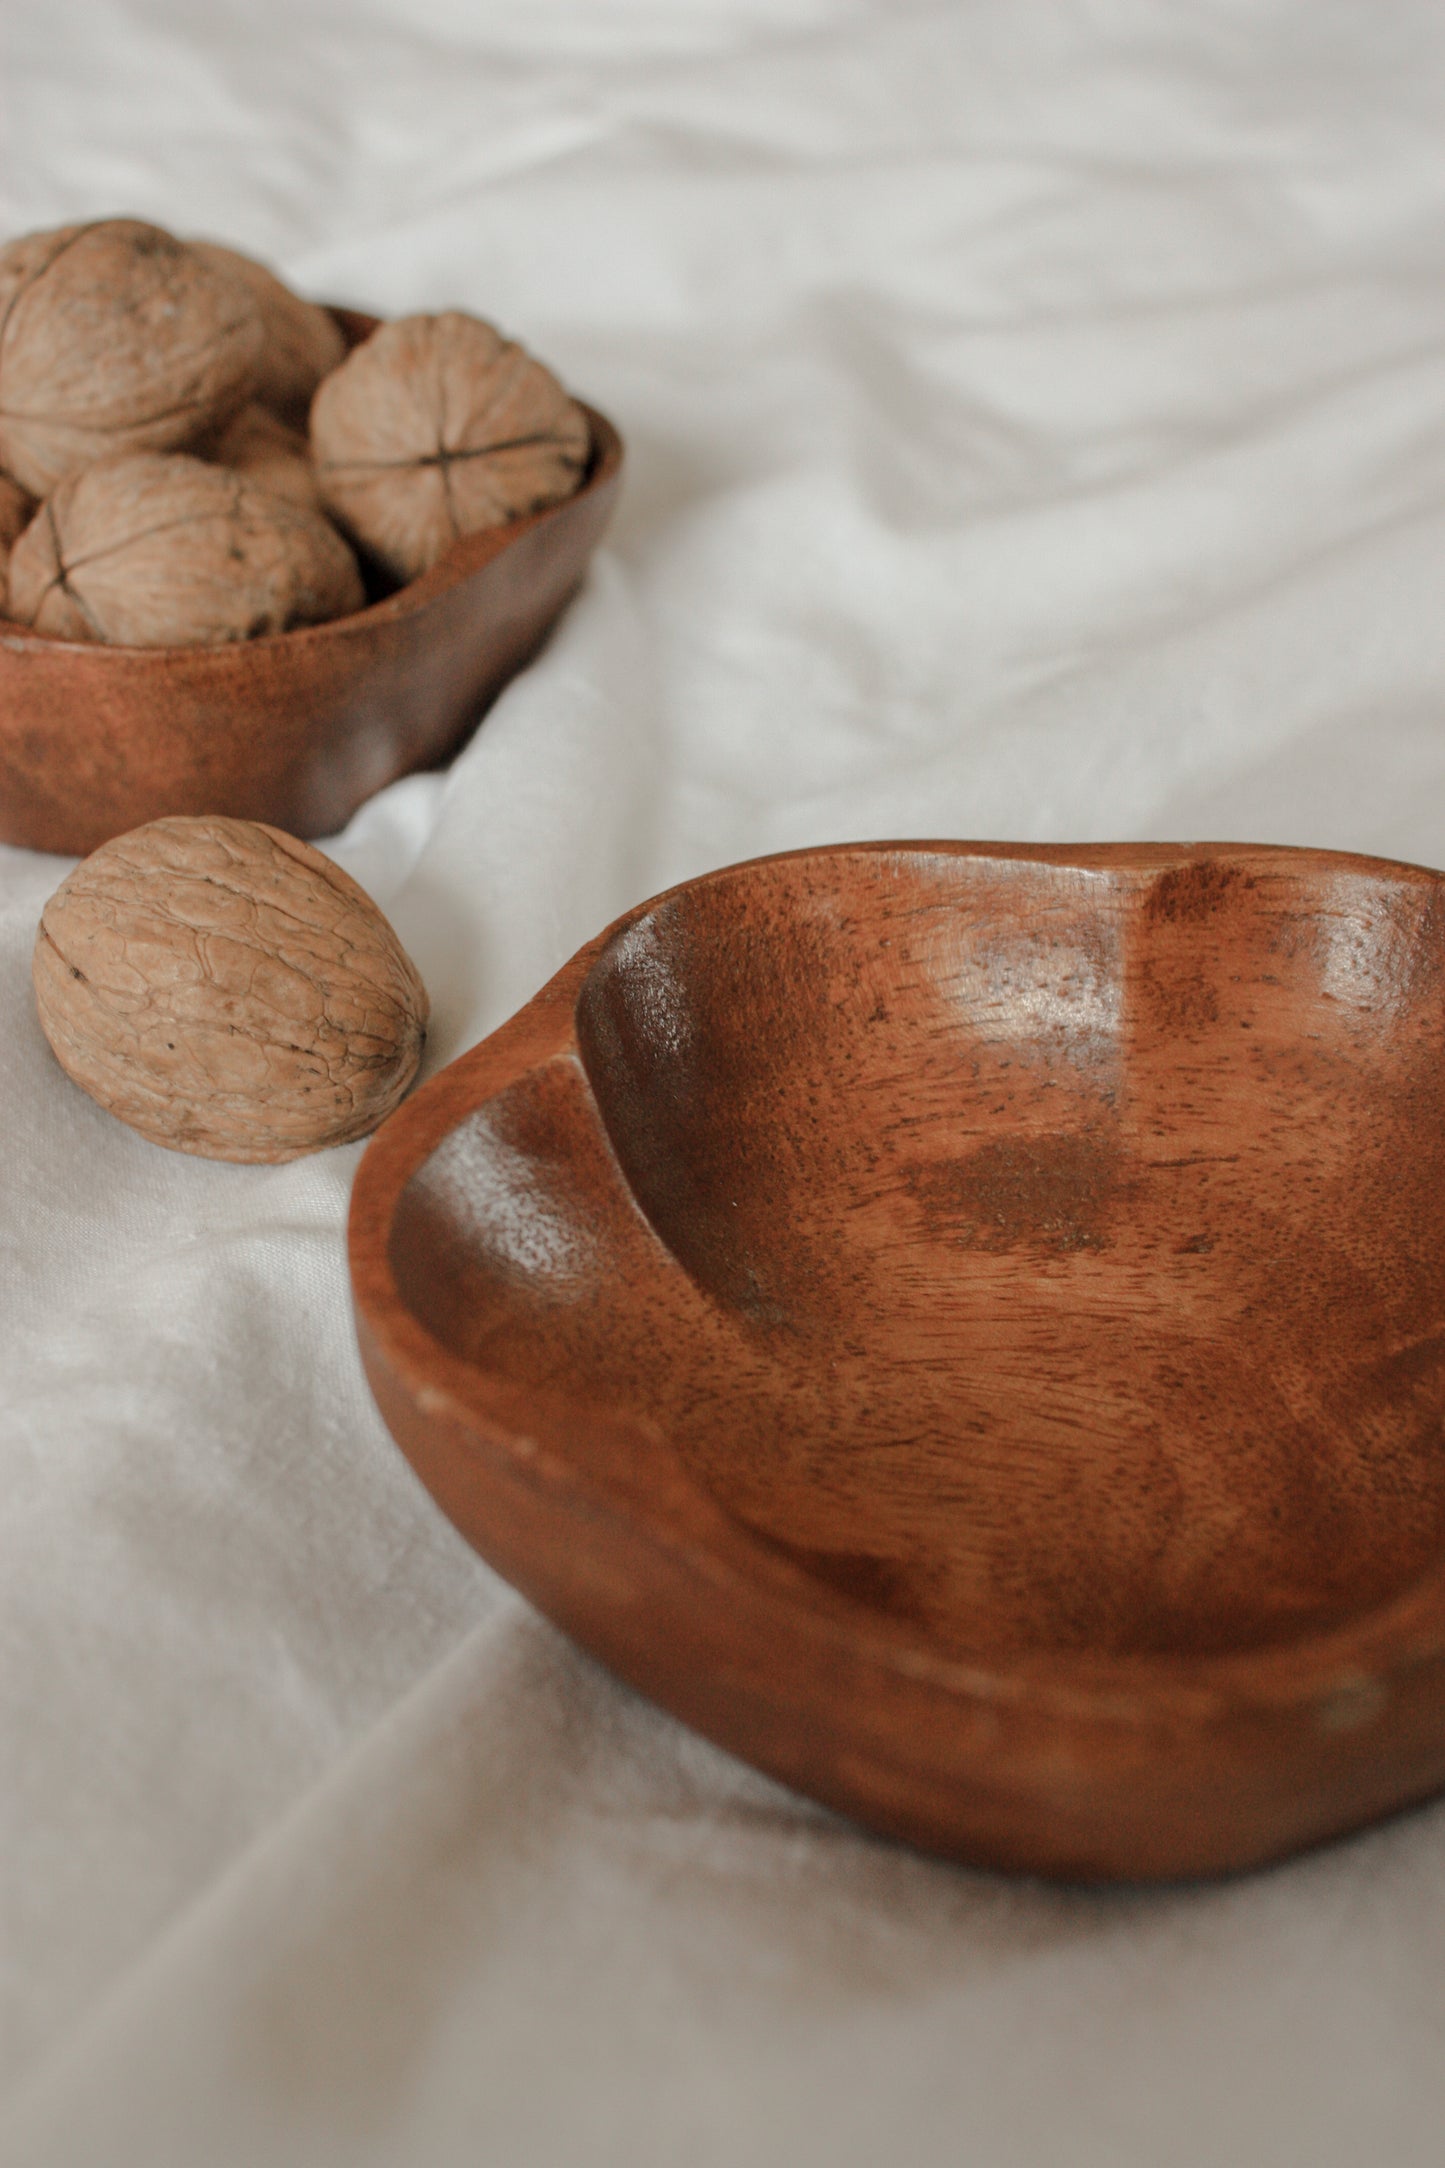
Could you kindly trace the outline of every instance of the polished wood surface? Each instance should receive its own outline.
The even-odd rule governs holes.
[[[509,678],[536,652],[578,586],[613,509],[622,464],[621,440],[604,416],[586,407],[595,450],[589,476],[576,496],[507,527],[461,539],[429,573],[349,617],[267,638],[209,648],[119,648],[47,639],[0,619],[0,842],[78,856],[146,821],[170,814],[216,814],[261,820],[304,838],[336,833],[366,798],[404,773],[447,760]],[[353,342],[376,320],[336,311]]]
[[[515,1020],[436,1077],[376,1137],[357,1176],[350,1240],[361,1347],[378,1401],[404,1451],[452,1519],[499,1570],[621,1675],[738,1754],[875,1827],[968,1860],[1084,1878],[1178,1876],[1254,1865],[1363,1823],[1445,1782],[1445,876],[1383,861],[1263,847],[938,845],[839,846],[725,870],[641,907],[580,954]]]

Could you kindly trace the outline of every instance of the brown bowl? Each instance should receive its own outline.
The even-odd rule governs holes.
[[[506,527],[462,538],[429,572],[352,616],[270,637],[207,648],[121,648],[43,638],[0,619],[0,842],[78,856],[141,823],[168,814],[213,813],[264,820],[305,838],[336,833],[365,799],[400,775],[445,761],[468,736],[483,709],[539,647],[576,590],[614,507],[622,461],[621,439],[605,417],[587,406],[594,456],[584,484],[572,498]],[[353,344],[375,326],[376,319],[338,309],[336,313]]]
[[[1249,1867],[1365,1823],[1445,1782],[1445,876],[1381,860],[1267,847],[846,845],[751,863],[692,882],[634,911],[577,956],[514,1020],[436,1077],[373,1140],[355,1183],[350,1252],[363,1356],[384,1417],[442,1508],[495,1567],[614,1670],[727,1748],[870,1825],[966,1860],[1080,1878],[1177,1876]]]

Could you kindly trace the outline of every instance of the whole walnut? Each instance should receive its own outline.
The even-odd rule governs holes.
[[[0,615],[8,613],[8,569],[10,554],[14,544],[28,523],[34,511],[33,501],[7,476],[0,475]]]
[[[102,1106],[158,1144],[198,1155],[243,1162],[279,1162],[368,1134],[398,1104],[417,1075],[430,1005],[422,982],[386,919],[356,883],[320,852],[268,825],[220,817],[170,817],[150,823],[102,846],[69,875],[44,908],[33,957],[33,980],[42,1027],[63,1069]]]
[[[325,503],[343,527],[399,580],[408,581],[428,569],[459,536],[505,523],[564,498],[576,489],[589,459],[589,431],[585,416],[543,365],[481,320],[455,311],[396,320],[381,326],[320,384],[311,409],[311,445]]]
[[[307,439],[278,418],[271,409],[253,402],[239,413],[207,452],[208,458],[245,476],[249,481],[317,511],[321,509],[316,473],[311,461]]]
[[[366,597],[352,551],[323,516],[231,472],[186,455],[137,454],[97,465],[68,480],[44,503],[10,555],[11,616],[46,636],[132,646],[216,645],[326,620],[363,608]]]
[[[211,266],[240,281],[249,289],[262,320],[263,336],[253,395],[283,419],[305,428],[311,398],[322,377],[341,363],[348,347],[335,318],[323,307],[298,296],[262,263],[217,242],[198,240],[189,243],[193,251]]]
[[[245,283],[222,274],[166,232],[134,219],[115,219],[29,236],[0,250],[0,464],[29,492],[43,498],[66,476],[100,460],[130,450],[161,451],[196,446],[216,431],[249,395],[262,342],[261,316]]]

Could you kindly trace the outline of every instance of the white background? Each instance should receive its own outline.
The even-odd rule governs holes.
[[[409,780],[366,807],[335,851],[392,916],[434,995],[433,1068],[491,1029],[609,917],[670,881],[747,854],[848,836],[1249,837],[1445,861],[1445,10],[1330,0],[934,0],[13,0],[0,19],[0,231],[125,210],[264,253],[309,291],[391,313],[458,303],[499,319],[619,422],[630,448],[624,507],[581,601],[448,776]],[[27,962],[38,910],[65,864],[0,850],[0,2157],[20,2168],[569,2168],[878,2168],[1439,2167],[1445,2118],[1445,1811],[1431,1809],[1280,1871],[1217,1888],[1090,1894],[954,1870],[858,1835],[691,1738],[582,1659],[474,1560],[419,1491],[371,1408],[353,1349],[341,1232],[356,1152],[266,1171],[166,1156],[106,1119],[59,1076],[32,1019]]]

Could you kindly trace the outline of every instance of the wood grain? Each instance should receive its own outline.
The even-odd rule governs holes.
[[[365,799],[398,776],[449,759],[511,676],[537,651],[578,586],[614,507],[622,461],[622,443],[606,417],[584,406],[594,440],[589,477],[574,497],[504,528],[463,538],[431,571],[352,616],[270,637],[215,647],[120,648],[43,638],[0,619],[0,842],[77,856],[153,818],[182,812],[258,819],[305,838],[336,833]],[[374,318],[336,311],[353,342],[374,327]]]
[[[443,1509],[502,1572],[611,1667],[724,1745],[873,1826],[965,1859],[1074,1877],[1161,1877],[1246,1867],[1355,1826],[1445,1784],[1445,881],[1432,871],[1334,854],[1232,846],[1029,847],[945,843],[837,847],[725,870],[643,906],[585,950],[511,1024],[444,1072],[386,1124],[363,1161],[353,1202],[352,1265],[363,1354],[383,1414]]]

